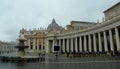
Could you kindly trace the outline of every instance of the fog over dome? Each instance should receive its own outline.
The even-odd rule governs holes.
[[[51,23],[51,24],[48,25],[47,30],[59,30],[60,28],[60,27],[56,22],[54,18],[53,19]]]

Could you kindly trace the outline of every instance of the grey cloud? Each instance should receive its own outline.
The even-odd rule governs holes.
[[[21,28],[28,28],[26,29],[33,28],[46,27],[49,25],[53,17],[56,19],[57,23],[65,27],[66,25],[70,23],[71,20],[75,20],[90,21],[96,21],[97,19],[101,19],[103,17],[103,13],[102,13],[104,10],[118,2],[120,1],[118,0],[0,0],[0,28],[1,26],[0,33],[1,31],[0,36],[3,36],[0,39],[1,40],[15,40],[17,37]]]

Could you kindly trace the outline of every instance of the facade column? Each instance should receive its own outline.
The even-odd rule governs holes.
[[[109,31],[110,43],[110,50],[113,51],[114,49],[113,38],[111,28]]]
[[[117,50],[120,51],[120,41],[119,37],[120,39],[118,28],[116,26],[115,30],[116,42],[117,46]]]
[[[62,48],[63,52],[65,52],[65,39],[63,39],[63,43]]]
[[[54,43],[55,43],[53,39],[52,41],[52,46],[51,47],[53,53],[54,51]],[[41,47],[42,47],[42,46],[41,45]]]
[[[44,37],[43,42],[43,48],[45,51],[45,43],[46,39]]]
[[[75,52],[78,52],[78,41],[76,36],[75,41]]]
[[[30,39],[27,40],[27,45],[30,46]]]
[[[67,38],[67,52],[69,52],[69,38]]]
[[[44,39],[43,37],[42,44],[42,50],[44,50]]]
[[[97,52],[96,45],[96,37],[94,33],[93,35],[93,40],[94,44],[93,42],[94,48],[94,52]]]
[[[99,51],[102,52],[102,47],[101,36],[100,32],[98,33],[99,45]]]
[[[91,35],[89,35],[89,52],[92,52],[91,40]]]
[[[84,51],[86,52],[87,51],[87,47],[86,36],[84,36]]]
[[[36,39],[34,39],[33,50],[35,50],[36,44]]]
[[[79,48],[80,52],[84,51],[82,49],[82,37],[80,35],[79,42]]]
[[[43,39],[41,39],[41,50],[43,50]],[[54,42],[53,45],[54,47]],[[53,41],[54,41],[54,40],[53,39]],[[54,48],[53,49],[54,51]]]
[[[71,38],[71,52],[73,52],[73,38]]]
[[[39,41],[37,37],[36,41],[37,39],[36,43],[37,41],[36,47],[37,45],[37,50],[39,50],[39,46],[38,48],[39,44]]]
[[[105,52],[109,51],[108,50],[108,48],[107,39],[106,32],[105,31],[103,32],[104,36],[104,44]]]
[[[30,50],[31,43],[30,45],[31,42],[29,38],[28,40],[28,45]]]

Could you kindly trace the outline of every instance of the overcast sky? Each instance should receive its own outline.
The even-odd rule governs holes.
[[[64,27],[69,24],[72,20],[81,21],[85,21],[96,22],[98,18],[100,21],[104,16],[103,11],[104,11],[115,4],[120,1],[120,0],[0,0],[0,40],[9,41],[13,40],[14,42],[19,34],[19,30],[22,28],[31,29],[42,27],[46,27],[50,24],[52,19],[55,18],[56,22],[60,25]]]

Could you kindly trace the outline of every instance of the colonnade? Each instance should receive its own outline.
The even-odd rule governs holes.
[[[5,43],[4,44],[0,44],[0,54],[3,53],[15,51],[15,50],[14,46],[16,45],[12,44],[7,43],[9,44]]]
[[[109,52],[114,51],[112,52],[119,51],[120,51],[120,28],[118,27],[114,27],[116,28],[110,28],[112,29],[105,30],[98,32],[90,34],[84,35],[80,35],[76,36],[68,35],[70,37],[66,37],[60,38],[59,37],[55,40],[57,40],[57,43],[60,47],[60,51],[64,53],[73,52],[77,53],[80,52]],[[49,51],[54,52],[53,50],[54,46],[53,48],[54,44],[54,40],[50,39],[52,40],[48,40],[48,43]]]

